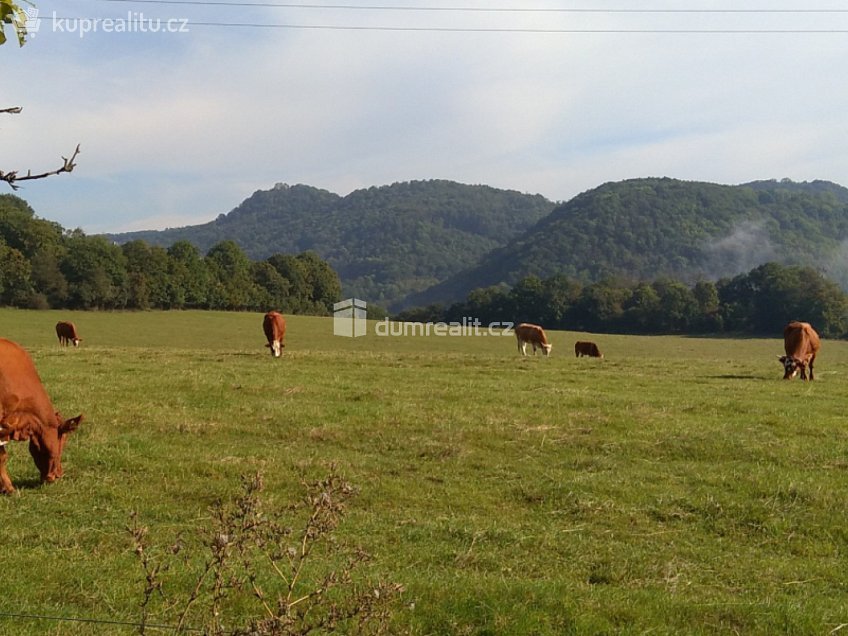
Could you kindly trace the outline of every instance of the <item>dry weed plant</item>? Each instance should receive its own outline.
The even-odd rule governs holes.
[[[180,568],[195,568],[182,537],[154,558],[147,531],[134,512],[128,529],[145,578],[139,632],[142,636],[162,628],[161,617],[176,621],[170,627],[175,633],[201,633],[207,636],[285,636],[335,633],[368,635],[389,633],[390,620],[403,590],[400,585],[382,582],[370,583],[354,576],[354,571],[370,558],[363,550],[348,548],[334,536],[355,490],[332,469],[327,478],[313,482],[301,480],[306,492],[301,500],[275,513],[264,513],[260,497],[263,487],[262,474],[242,479],[242,492],[235,500],[214,505],[210,527],[200,531],[206,556],[199,571],[191,577],[191,589],[179,594],[169,591],[174,587],[169,578]]]

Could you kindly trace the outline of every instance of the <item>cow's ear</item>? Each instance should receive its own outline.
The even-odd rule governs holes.
[[[60,434],[69,434],[77,429],[85,417],[81,414],[76,417],[66,420],[60,425],[59,430]]]
[[[786,356],[778,356],[779,361],[781,362],[785,362],[786,358]]]
[[[29,439],[33,433],[33,429],[40,430],[39,425],[33,426],[35,417],[31,415],[26,415],[14,414],[6,417],[4,422],[0,426],[4,430],[9,432],[12,440],[19,441],[24,441]]]

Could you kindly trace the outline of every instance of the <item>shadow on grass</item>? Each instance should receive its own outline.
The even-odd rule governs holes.
[[[42,482],[40,478],[35,478],[31,477],[29,478],[13,479],[13,484],[16,490],[24,491],[25,490],[36,490],[42,487]]]
[[[745,380],[761,382],[768,382],[772,380],[758,376],[751,375],[729,374],[720,374],[717,375],[705,376],[710,379],[735,380]]]
[[[738,333],[706,333],[704,334],[680,334],[680,338],[701,339],[732,340],[757,340],[782,339],[782,333],[775,334],[760,334]]]

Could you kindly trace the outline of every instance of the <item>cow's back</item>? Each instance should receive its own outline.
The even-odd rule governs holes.
[[[577,341],[575,344],[575,354],[577,357],[584,356],[603,358],[603,354],[601,354],[600,350],[596,343],[589,341]]]
[[[784,328],[784,341],[785,351],[788,356],[802,357],[816,354],[820,348],[820,339],[818,334],[809,323],[797,321],[792,321]]]
[[[269,341],[269,342],[278,339],[282,339],[285,333],[285,319],[279,312],[273,311],[265,314],[263,321],[263,326],[264,332]]]
[[[61,321],[56,324],[56,333],[59,339],[61,345],[73,344],[74,347],[78,346],[82,339],[79,337],[74,323],[66,321]]]
[[[266,345],[270,350],[273,357],[279,358],[285,345],[283,341],[285,333],[285,320],[280,312],[272,311],[265,314],[263,321],[263,328],[267,341]]]
[[[0,393],[0,418],[9,413],[23,410],[33,413],[44,423],[54,420],[55,416],[51,402],[43,386],[30,356],[22,347],[11,341],[0,338]]]
[[[520,323],[515,329],[515,334],[519,341],[530,342],[534,342],[542,344],[547,344],[547,340],[544,331],[540,326],[527,323]]]

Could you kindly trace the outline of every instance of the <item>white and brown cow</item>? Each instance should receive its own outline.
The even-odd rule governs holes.
[[[521,354],[527,356],[526,350],[527,344],[531,344],[533,348],[533,355],[535,355],[537,348],[541,349],[546,357],[550,354],[552,347],[548,342],[543,328],[537,325],[526,323],[520,323],[515,329],[515,334],[517,339],[518,349]]]
[[[809,381],[814,380],[814,361],[820,348],[820,337],[808,322],[791,321],[784,329],[784,346],[786,355],[778,357],[784,367],[784,379],[793,379],[800,369],[801,380],[806,380],[806,369],[809,368]]]
[[[263,330],[268,342],[266,346],[270,348],[271,353],[273,357],[280,357],[285,346],[283,341],[285,336],[286,324],[283,315],[276,311],[272,311],[265,314],[263,321]]]
[[[71,322],[61,321],[57,323],[55,328],[58,339],[61,346],[66,346],[72,343],[74,347],[78,346],[82,339],[78,335],[75,325]]]
[[[43,482],[53,482],[64,474],[61,463],[62,454],[68,435],[78,428],[84,416],[65,420],[55,411],[38,375],[32,360],[25,350],[15,343],[4,339],[0,339],[0,493],[12,493],[14,489],[6,467],[8,456],[7,446],[9,441],[29,441],[29,451],[39,471]]]

